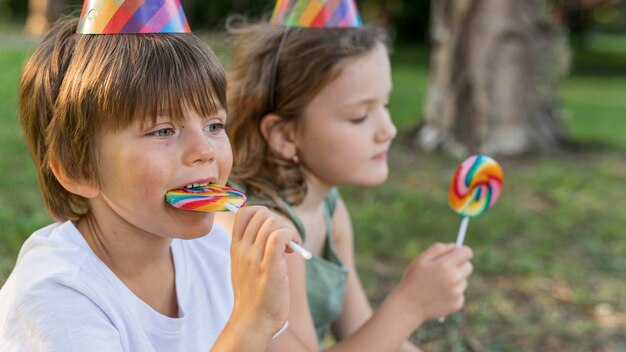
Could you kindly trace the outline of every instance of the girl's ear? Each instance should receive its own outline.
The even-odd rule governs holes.
[[[267,114],[261,119],[260,128],[261,133],[271,149],[278,155],[287,160],[291,160],[295,157],[297,152],[295,142],[295,123],[286,121],[279,116],[274,114]]]
[[[49,165],[53,173],[60,184],[68,191],[74,194],[81,196],[85,198],[94,198],[100,193],[100,189],[92,183],[83,180],[79,180],[72,177],[67,174],[56,158],[51,158]]]

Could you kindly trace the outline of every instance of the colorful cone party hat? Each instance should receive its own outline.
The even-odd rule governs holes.
[[[179,0],[85,0],[77,29],[77,34],[127,34],[150,33],[189,33],[190,29],[185,15]]]
[[[276,5],[270,23],[292,27],[332,28],[339,27],[360,27],[362,23],[355,1],[356,0],[277,0]]]

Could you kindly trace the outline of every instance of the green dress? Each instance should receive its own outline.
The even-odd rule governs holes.
[[[310,260],[306,261],[306,279],[308,303],[313,321],[317,333],[319,349],[321,349],[325,334],[329,331],[332,322],[337,319],[343,308],[343,303],[348,270],[343,264],[337,254],[332,239],[333,232],[332,219],[339,195],[337,189],[333,188],[326,197],[323,204],[324,218],[326,230],[326,239],[322,256],[315,256]],[[298,230],[303,242],[306,237],[304,226],[292,207],[283,202],[289,217]],[[248,198],[248,204],[257,205],[262,205],[272,208],[279,209],[278,205],[272,200]],[[230,183],[233,187],[245,190],[240,185]]]

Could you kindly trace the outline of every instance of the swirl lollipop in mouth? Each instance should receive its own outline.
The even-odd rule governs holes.
[[[246,204],[246,197],[244,193],[240,191],[230,187],[213,184],[208,185],[188,188],[175,189],[167,192],[165,198],[166,202],[173,207],[185,210],[205,212],[223,212],[227,211],[235,213]],[[296,243],[292,241],[287,244],[293,251],[301,255],[304,259],[308,260],[312,258],[312,254],[307,250]]]
[[[187,210],[206,212],[219,212],[232,211],[245,205],[246,201],[245,194],[235,189],[229,187],[212,184],[189,188],[184,188],[167,191],[165,199],[167,203],[176,208]]]
[[[463,243],[468,223],[470,218],[481,216],[496,203],[501,193],[504,180],[504,175],[501,167],[495,160],[487,156],[481,155],[475,155],[466,159],[457,170],[450,185],[449,194],[449,203],[453,210],[462,216],[463,218],[457,237],[456,245],[460,246]]]

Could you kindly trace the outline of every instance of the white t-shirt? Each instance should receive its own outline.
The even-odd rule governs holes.
[[[23,245],[14,270],[0,291],[0,351],[107,351],[209,351],[231,315],[233,304],[233,296],[230,272],[230,237],[222,227],[216,224],[208,235],[194,240],[173,240],[171,245],[175,268],[175,275],[179,312],[179,318],[171,318],[158,313],[131,292],[93,252],[71,221],[50,225],[35,232]]]

